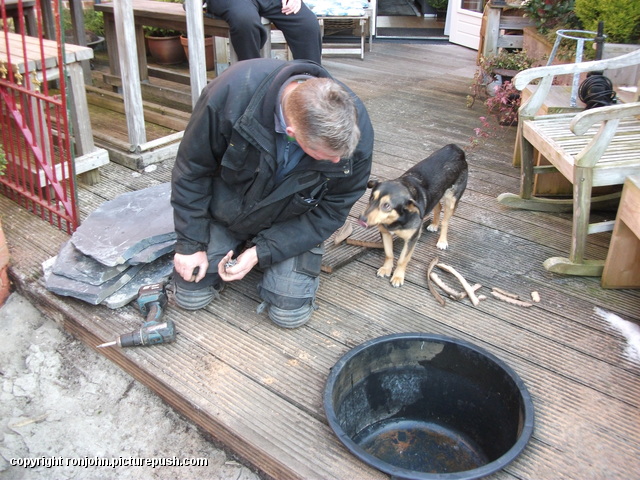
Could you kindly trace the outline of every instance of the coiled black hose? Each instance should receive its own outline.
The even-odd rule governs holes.
[[[616,93],[613,89],[612,81],[600,72],[590,72],[579,88],[578,93],[580,100],[586,104],[586,109],[611,105],[616,103]]]

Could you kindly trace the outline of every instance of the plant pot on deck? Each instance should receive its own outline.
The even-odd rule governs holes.
[[[10,284],[8,276],[9,252],[5,236],[4,236],[2,224],[2,220],[0,218],[0,307],[4,304],[10,293]]]
[[[205,58],[206,70],[212,70],[215,66],[215,61],[214,36],[208,36],[204,38],[205,46]],[[184,35],[180,37],[180,41],[184,51],[186,57],[189,58],[188,38]]]
[[[151,56],[158,64],[165,65],[171,65],[183,63],[187,60],[184,50],[180,42],[180,35],[174,36],[159,37],[151,36],[147,36],[147,43]]]

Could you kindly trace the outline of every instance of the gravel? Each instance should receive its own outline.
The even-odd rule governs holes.
[[[13,292],[0,311],[0,329],[3,333],[0,352],[0,479],[130,479],[219,479],[258,480],[259,476],[235,460],[190,422],[179,415],[151,391],[106,359],[66,333],[52,320],[44,316],[22,296]],[[177,465],[185,460],[192,461],[197,465]]]

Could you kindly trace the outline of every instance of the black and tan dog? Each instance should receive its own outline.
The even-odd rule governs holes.
[[[433,222],[426,228],[430,231],[441,231],[437,245],[438,249],[448,249],[447,237],[449,221],[467,185],[468,169],[464,152],[456,145],[450,144],[437,151],[414,166],[397,179],[381,182],[370,180],[367,186],[372,189],[368,207],[358,220],[365,228],[378,225],[384,246],[385,262],[376,274],[381,277],[389,277],[393,269],[393,233],[405,241],[399,260],[390,282],[395,288],[404,284],[405,271],[422,231],[424,218],[433,210]],[[442,223],[440,221],[440,214],[443,209]]]

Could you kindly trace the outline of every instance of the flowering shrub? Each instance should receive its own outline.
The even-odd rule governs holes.
[[[516,125],[518,121],[518,112],[521,102],[521,98],[520,93],[511,82],[507,81],[495,89],[495,95],[486,99],[485,104],[489,112],[495,119],[493,120],[484,115],[479,117],[480,123],[479,127],[474,128],[475,137],[471,137],[471,147],[477,147],[484,143],[487,139],[494,137],[498,137],[504,128]]]
[[[488,98],[485,103],[490,113],[495,115],[500,125],[507,126],[512,126],[517,124],[518,120],[518,112],[521,102],[521,97],[520,93],[510,81],[506,81],[495,89],[495,95]]]
[[[530,68],[535,64],[537,60],[528,56],[525,51],[519,51],[511,52],[504,50],[497,55],[481,56],[478,63],[479,67],[474,76],[473,82],[470,88],[472,94],[467,97],[467,107],[472,107],[477,96],[483,96],[487,93],[485,88],[489,85],[493,87],[493,84],[499,85],[500,81],[496,82],[496,78],[495,71],[502,69],[517,72]],[[494,90],[492,88],[489,95],[493,95]]]

